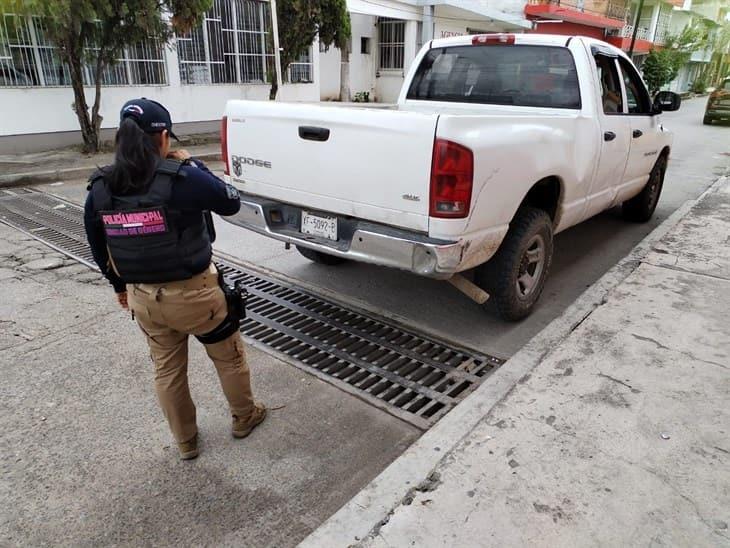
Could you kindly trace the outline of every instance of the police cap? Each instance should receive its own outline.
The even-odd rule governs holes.
[[[143,98],[131,100],[125,103],[120,112],[120,122],[127,118],[131,117],[144,132],[149,133],[158,133],[167,130],[170,136],[175,139],[179,140],[176,135],[172,132],[172,120],[169,112],[164,106],[157,102],[143,97]]]

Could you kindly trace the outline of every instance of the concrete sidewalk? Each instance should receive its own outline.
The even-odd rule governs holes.
[[[113,163],[113,153],[101,153],[93,155],[85,154],[74,148],[67,148],[52,151],[13,155],[0,155],[0,188],[12,186],[55,182],[86,178],[99,166],[107,165]],[[189,146],[182,142],[178,147],[186,149],[194,156],[204,161],[219,160],[221,155],[220,144],[215,142]]]
[[[248,438],[238,441],[230,436],[230,419],[214,368],[197,340],[190,343],[189,375],[201,436],[201,456],[194,461],[179,462],[176,448],[155,398],[152,366],[144,339],[131,317],[119,308],[108,283],[96,272],[62,256],[37,241],[0,223],[0,448],[0,546],[175,546],[226,546],[293,547],[364,486],[421,435],[419,430],[251,346],[247,350],[255,394],[271,408],[267,420]]]
[[[674,219],[632,256],[622,262],[477,391],[424,436],[349,503],[303,542],[302,546],[433,547],[456,546],[730,546],[730,273],[730,180],[717,182],[678,222]],[[509,375],[522,375],[514,385],[508,385]]]

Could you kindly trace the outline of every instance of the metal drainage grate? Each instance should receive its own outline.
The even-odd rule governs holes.
[[[300,288],[290,286],[217,256],[216,263],[230,281],[243,280],[250,294],[246,320],[242,326],[242,332],[248,343],[263,349],[317,376],[422,429],[426,429],[437,421],[480,384],[504,360],[452,345],[405,328],[381,317],[337,303]],[[89,266],[95,267],[86,241],[81,207],[40,192],[14,189],[0,196],[0,220]]]

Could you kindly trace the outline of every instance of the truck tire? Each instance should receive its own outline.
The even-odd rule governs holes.
[[[531,313],[543,290],[552,260],[553,250],[553,230],[551,218],[544,210],[532,207],[521,207],[510,224],[509,230],[496,254],[486,263],[477,268],[475,275],[476,282],[490,294],[490,300],[494,302],[501,317],[509,321],[521,320]]]
[[[640,223],[647,222],[652,216],[656,208],[662,189],[667,163],[666,157],[662,156],[657,161],[644,188],[638,195],[622,203],[622,214],[624,219],[633,222]]]
[[[306,248],[297,245],[296,248],[302,256],[318,264],[330,266],[335,266],[346,262],[346,259]]]

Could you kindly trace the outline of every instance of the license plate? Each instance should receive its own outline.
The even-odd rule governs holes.
[[[306,211],[302,211],[301,228],[301,232],[305,234],[316,236],[332,240],[338,240],[337,234],[338,222],[336,217],[331,217],[312,214]]]

